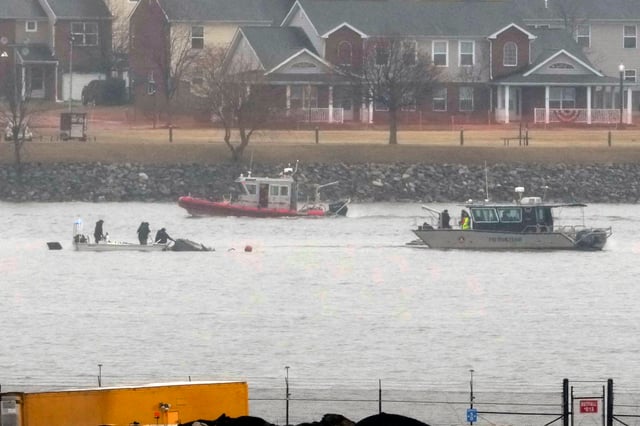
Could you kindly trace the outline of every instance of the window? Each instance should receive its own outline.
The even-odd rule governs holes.
[[[204,49],[204,27],[200,26],[191,26],[191,49]]]
[[[416,64],[417,60],[417,49],[415,41],[404,41],[402,44],[402,54],[403,62],[407,65],[412,65]]]
[[[636,69],[625,69],[624,74],[624,81],[636,83],[636,77],[637,73]]]
[[[636,25],[624,25],[623,36],[623,44],[624,48],[636,48]]]
[[[402,103],[401,110],[404,111],[416,111],[417,107],[417,103],[415,97],[412,95],[404,94],[402,99]]]
[[[37,21],[26,21],[25,26],[25,31],[28,32],[37,32]]]
[[[522,213],[520,208],[498,208],[497,211],[501,222],[512,223],[518,223],[522,221],[521,213]]]
[[[459,66],[470,66],[474,65],[474,50],[475,45],[474,41],[460,41],[459,46],[460,51],[459,52]]]
[[[376,45],[375,50],[375,64],[378,65],[385,65],[388,63],[389,57],[389,48],[386,46],[380,45]]]
[[[433,101],[432,107],[433,111],[447,111],[447,87],[436,88],[433,95],[432,103]]]
[[[498,219],[495,208],[476,208],[471,210],[471,214],[474,222],[483,223],[481,222],[488,223],[494,223],[498,222]]]
[[[567,70],[574,69],[576,68],[572,65],[568,63],[560,62],[556,62],[558,63],[554,63],[549,66],[550,69],[563,69]]]
[[[503,48],[503,64],[505,67],[510,66],[517,66],[518,62],[518,48],[515,42],[506,42]]]
[[[298,85],[296,86],[291,86],[290,95],[290,104],[292,109],[300,109],[317,108],[317,102],[318,94],[316,86],[306,86]]]
[[[375,111],[388,111],[388,106],[385,98],[383,97],[376,97],[375,101],[374,102],[374,107]]]
[[[287,186],[281,186],[280,189],[280,195],[283,196],[288,196],[289,192],[289,187]]]
[[[345,66],[352,66],[352,47],[350,43],[346,41],[341,41],[337,47],[337,59],[338,65]]]
[[[71,34],[73,41],[74,45],[79,46],[94,46],[98,45],[98,28],[97,23],[91,22],[71,22]]]
[[[270,195],[273,196],[277,196],[279,195],[279,191],[280,187],[275,185],[271,185],[270,188]]]
[[[583,47],[590,48],[590,24],[579,24],[576,29],[576,40],[579,45]]]
[[[149,95],[153,95],[155,94],[157,89],[156,87],[156,83],[154,77],[154,71],[150,71],[148,72],[147,81],[147,94]]]
[[[434,41],[432,46],[433,50],[433,61],[434,65],[439,66],[448,66],[448,41]]]
[[[255,195],[257,191],[257,185],[255,184],[245,184],[246,192],[251,195]]]
[[[550,97],[549,104],[550,108],[560,109],[564,109],[575,108],[575,101],[576,93],[575,88],[552,87],[550,90]]]
[[[474,107],[473,96],[473,87],[460,87],[459,94],[459,111],[473,111]]]

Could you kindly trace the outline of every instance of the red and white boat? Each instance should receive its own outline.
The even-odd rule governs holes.
[[[298,197],[298,184],[293,177],[298,168],[296,163],[296,170],[290,167],[285,168],[279,177],[272,178],[252,176],[250,171],[246,176],[242,174],[235,181],[238,191],[238,196],[234,199],[225,199],[221,201],[215,201],[189,196],[183,196],[179,198],[178,204],[194,216],[245,216],[265,218],[272,217],[311,217],[346,216],[349,200],[344,200],[331,203],[324,203],[320,201],[320,190],[328,186],[338,184],[334,182],[322,185],[316,185],[314,199],[300,204]]]

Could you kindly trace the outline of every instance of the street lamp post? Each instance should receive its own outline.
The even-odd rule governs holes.
[[[73,68],[72,70],[73,64],[73,45],[74,39],[73,35],[70,35],[69,40],[69,44],[70,48],[69,53],[69,100],[68,109],[71,114],[72,111],[72,96]]]
[[[624,103],[623,92],[623,85],[625,68],[624,64],[621,63],[619,66],[619,75],[620,81],[619,79],[620,87],[620,102],[619,106],[620,110],[620,125],[624,124],[623,123],[623,107]]]
[[[289,366],[285,366],[286,375],[285,378],[285,383],[286,387],[285,392],[285,397],[286,405],[285,409],[286,413],[285,414],[286,417],[285,422],[285,426],[289,426],[289,400],[290,396],[289,387]]]

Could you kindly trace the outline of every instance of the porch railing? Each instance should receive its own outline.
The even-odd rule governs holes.
[[[550,108],[549,111],[549,123],[588,123],[587,109],[581,108],[572,108],[568,109]],[[591,109],[591,124],[614,124],[620,122],[620,109]],[[535,123],[545,123],[545,108],[535,108]]]
[[[304,122],[323,123],[344,123],[344,108],[332,108],[332,120],[329,120],[330,114],[330,108],[308,108],[306,109],[291,110],[289,115],[294,117],[296,120]]]

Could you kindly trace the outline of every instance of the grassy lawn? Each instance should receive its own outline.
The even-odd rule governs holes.
[[[314,125],[308,125],[305,130],[272,130],[255,132],[245,154],[246,162],[253,156],[253,161],[273,163],[291,162],[297,159],[303,162],[340,162],[351,163],[374,162],[416,162],[476,164],[502,162],[628,163],[640,161],[640,129],[630,127],[624,130],[601,128],[592,129],[530,128],[528,133],[530,139],[529,146],[519,146],[517,138],[519,130],[517,126],[476,126],[464,130],[464,145],[461,145],[461,129],[437,130],[401,130],[398,136],[399,146],[387,145],[388,133],[386,128],[347,130],[319,129],[317,143]],[[34,141],[28,142],[24,149],[24,160],[28,162],[93,162],[190,163],[216,163],[230,160],[229,149],[223,144],[223,133],[218,129],[177,120],[178,125],[173,130],[173,142],[169,143],[169,130],[165,128],[154,128],[149,121],[132,121],[128,110],[121,108],[108,110],[91,110],[87,112],[88,122],[88,142],[58,140],[59,110],[40,116],[33,127]],[[9,163],[13,161],[12,144],[3,142],[0,146],[0,162]],[[511,137],[510,146],[504,146],[503,137]],[[612,145],[608,144],[610,132]]]

